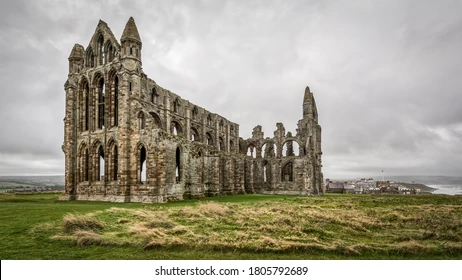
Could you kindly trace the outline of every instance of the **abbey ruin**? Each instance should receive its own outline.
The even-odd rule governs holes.
[[[251,138],[245,140],[239,137],[239,125],[223,117],[197,105],[162,87],[144,73],[142,69],[142,42],[133,18],[129,18],[119,43],[106,23],[100,20],[93,37],[86,48],[78,44],[74,46],[69,57],[69,75],[65,84],[66,100],[64,125],[65,191],[62,200],[93,200],[123,202],[161,202],[209,196],[246,193],[312,195],[321,193],[323,180],[321,169],[321,128],[319,124],[315,100],[309,88],[305,89],[302,108],[303,116],[294,135],[286,131],[282,123],[278,123],[273,136],[265,138],[261,126],[255,126]]]

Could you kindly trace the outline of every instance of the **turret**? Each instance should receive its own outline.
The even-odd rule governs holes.
[[[69,74],[78,74],[83,67],[84,61],[84,47],[78,44],[75,44],[68,59],[69,61]]]
[[[130,17],[126,25],[121,38],[122,54],[122,58],[132,58],[138,60],[141,64],[141,53],[142,43],[133,17]]]
[[[308,116],[312,115],[312,114],[313,94],[311,92],[309,87],[307,86],[305,90],[305,92],[303,100],[303,117]]]

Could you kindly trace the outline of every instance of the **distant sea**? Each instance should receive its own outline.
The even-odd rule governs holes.
[[[432,193],[437,194],[462,195],[462,177],[446,176],[389,176],[384,178],[386,180],[404,182],[410,183],[414,182],[415,183],[420,183],[426,185],[435,189]],[[377,177],[376,180],[379,180],[379,177]]]
[[[462,177],[448,176],[385,176],[385,180],[402,182],[411,183],[418,183],[423,184],[435,189],[432,193],[437,194],[462,195]],[[64,176],[58,176],[0,176],[0,181],[22,181],[33,182],[42,185],[48,185],[50,184],[60,186],[64,186]],[[372,177],[376,180],[381,180],[381,176]]]

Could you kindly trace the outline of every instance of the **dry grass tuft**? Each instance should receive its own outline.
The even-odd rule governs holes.
[[[166,240],[162,238],[153,238],[147,242],[143,247],[145,249],[152,249],[159,248],[165,245],[166,244]]]
[[[117,221],[118,224],[124,224],[129,222],[130,221],[126,218],[119,218]]]
[[[171,221],[167,220],[151,220],[145,223],[148,228],[164,228],[169,229],[175,227],[176,224]]]
[[[170,234],[177,235],[183,235],[188,233],[191,231],[188,229],[189,228],[184,226],[178,225],[174,227],[169,231]]]
[[[405,241],[400,243],[395,246],[395,249],[398,251],[410,253],[411,252],[415,253],[416,252],[423,251],[426,249],[428,249],[428,246],[420,243],[414,240],[409,240],[411,241]]]
[[[199,205],[199,211],[205,215],[206,216],[224,216],[231,212],[229,208],[218,203],[212,202],[208,202],[210,203],[204,203]]]
[[[179,214],[184,216],[191,217],[197,217],[201,216],[201,214],[198,209],[193,207],[187,206],[183,208],[179,211]]]
[[[279,242],[276,240],[270,237],[266,236],[261,236],[260,241],[260,247],[266,248],[270,248],[277,249],[279,246]]]
[[[104,240],[102,236],[92,231],[82,230],[76,230],[74,233],[77,245],[83,247],[83,246],[96,245],[102,245]]]
[[[73,214],[67,214],[63,219],[63,223],[64,231],[68,233],[71,233],[79,230],[88,231],[96,231],[101,230],[104,228],[104,224],[100,221],[95,218],[92,214],[82,215],[78,216]]]
[[[233,211],[228,207],[223,205],[215,202],[209,202],[205,203],[200,203],[199,206],[193,207],[188,206],[183,208],[179,211],[179,214],[182,215],[189,217],[202,217],[200,216],[209,217],[222,217],[226,215],[231,213]]]

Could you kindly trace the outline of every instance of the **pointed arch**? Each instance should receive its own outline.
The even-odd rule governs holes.
[[[289,139],[284,142],[282,148],[282,155],[283,157],[290,156],[300,156],[300,146],[298,142],[294,139]]]
[[[158,95],[157,90],[154,86],[151,90],[151,103],[156,104],[158,103],[158,101],[159,93]]]
[[[154,112],[149,112],[150,115],[153,119],[154,123],[154,127],[157,128],[163,129],[162,121],[158,114]]]
[[[94,116],[96,116],[96,128],[99,129],[103,129],[105,125],[105,100],[106,86],[104,76],[101,72],[96,72],[93,77],[93,83],[95,90],[93,95],[94,97],[93,101],[94,109]]]
[[[140,111],[137,116],[138,120],[138,127],[141,131],[141,129],[145,129],[145,116],[143,112],[141,111]]]
[[[147,181],[147,173],[148,175],[147,168],[147,151],[146,147],[143,143],[139,143],[137,147],[137,181],[143,183]]]
[[[234,152],[235,151],[234,142],[235,141],[231,140],[229,142],[230,148],[230,152]]]
[[[171,131],[170,132],[175,135],[183,135],[183,130],[181,124],[177,121],[173,120],[171,123],[170,128]]]
[[[78,181],[79,182],[89,181],[89,168],[90,164],[89,155],[89,151],[87,146],[85,142],[80,145],[79,151],[78,162],[78,168],[79,172]]]
[[[118,149],[117,144],[113,138],[112,138],[108,141],[107,148],[108,146],[107,165],[108,165],[107,170],[107,177],[109,181],[113,181],[118,180]]]
[[[191,127],[190,135],[191,139],[189,140],[193,141],[197,141],[196,142],[200,141],[200,136],[196,128],[195,127]]]
[[[86,57],[85,55],[86,64],[85,64],[87,68],[91,68],[95,67],[95,56],[93,51],[91,47],[88,47],[86,51]]]
[[[214,144],[213,138],[210,132],[207,132],[206,135],[205,144],[209,146],[213,146]]]
[[[105,162],[104,147],[100,140],[96,139],[93,143],[90,150],[91,154],[90,159],[91,172],[91,176],[90,177],[91,181],[100,181],[104,175],[104,168],[102,173],[101,170],[102,166],[104,167]]]
[[[114,181],[118,180],[118,169],[119,171],[118,164],[118,146],[116,145],[115,144],[112,150],[112,159],[113,157],[112,164],[113,168],[112,169],[112,178]]]
[[[249,144],[247,147],[247,155],[253,157],[251,158],[256,158],[257,150],[254,144]]]
[[[285,163],[282,168],[281,171],[281,181],[286,182],[292,182],[293,180],[293,164],[290,160],[289,162]]]
[[[107,76],[107,83],[108,87],[105,94],[105,102],[107,114],[107,127],[114,127],[118,125],[118,106],[119,84],[119,80],[116,69],[112,67],[109,72]]]
[[[261,157],[264,158],[272,158],[276,157],[277,153],[277,145],[270,141],[268,141],[264,143],[261,148]]]
[[[119,80],[117,74],[114,79],[114,87],[113,106],[113,124],[116,128],[118,125],[118,115],[119,108],[118,110],[119,98]]]
[[[80,83],[79,92],[79,111],[80,117],[79,121],[80,125],[80,131],[87,131],[89,128],[89,112],[90,100],[89,95],[90,90],[88,80],[84,77],[83,77]]]
[[[191,116],[193,120],[197,120],[198,118],[198,110],[197,106],[194,106],[194,107],[191,112],[192,112]]]
[[[271,183],[272,181],[272,179],[271,166],[267,160],[263,160],[265,161],[262,161],[262,179],[263,183]]]
[[[181,165],[181,151],[179,146],[178,146],[175,151],[175,182],[178,183],[181,181],[182,170]]]
[[[220,136],[219,139],[218,147],[219,151],[226,151],[226,147],[224,139]]]
[[[180,100],[177,98],[175,98],[173,102],[173,112],[179,114],[180,112]]]
[[[98,36],[97,43],[97,49],[98,65],[101,65],[105,64],[105,56],[104,41],[104,37],[102,33],[101,32]]]
[[[223,120],[220,120],[219,125],[219,130],[223,132],[224,130],[224,124]]]
[[[97,157],[97,162],[98,168],[97,166],[98,172],[97,181],[104,181],[105,173],[106,162],[105,161],[105,155],[104,150],[102,145],[100,145],[98,149],[98,155],[97,153],[98,159]]]
[[[107,40],[104,46],[105,56],[105,63],[109,63],[113,61],[115,57],[115,49],[113,46],[111,41],[109,40]]]

